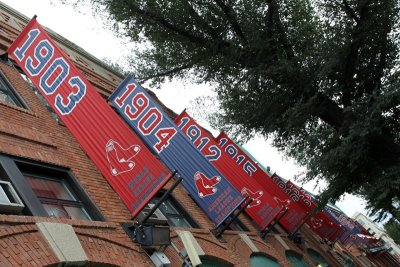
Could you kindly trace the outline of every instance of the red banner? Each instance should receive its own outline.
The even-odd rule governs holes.
[[[92,86],[38,23],[34,17],[27,25],[8,50],[9,56],[13,58],[29,77],[33,83],[56,112],[87,154],[123,201],[134,216],[141,210],[154,195],[171,178],[165,167],[161,164]]]
[[[258,184],[262,185],[263,189],[271,195],[284,206],[288,207],[288,212],[281,218],[279,222],[290,234],[296,227],[300,225],[307,214],[307,210],[297,202],[292,200],[287,193],[266,174],[240,147],[228,137],[225,133],[221,133],[216,139],[219,143],[222,150],[244,171],[253,179],[258,182]]]
[[[254,200],[249,204],[245,211],[260,227],[263,231],[281,211],[283,207],[274,199],[272,195],[265,191],[261,185],[256,181],[250,178],[246,172],[232,161],[232,160],[226,153],[222,152],[217,143],[209,132],[202,128],[185,110],[175,119],[175,123],[190,140],[202,153],[233,185],[237,190],[241,192],[243,196],[248,196]]]
[[[307,221],[307,223],[312,230],[325,240],[330,240],[328,241],[334,242],[338,239],[343,232],[343,229],[326,215],[324,212],[320,211],[317,213]]]
[[[338,237],[340,232],[342,231],[339,225],[323,212],[322,211],[318,211],[306,222],[320,237],[331,242],[335,242]],[[276,174],[273,173],[272,180],[282,188],[284,192],[286,192],[292,200],[300,204],[306,211],[308,213],[317,208],[317,205],[313,201],[310,194],[305,191],[304,189],[300,188],[289,180],[285,182],[283,179]]]
[[[308,193],[303,189],[294,184],[289,180],[286,183],[285,192],[290,195],[291,198],[297,202],[299,202],[305,206],[309,210],[313,210],[316,206],[313,202],[310,194]],[[274,181],[274,178],[278,176],[275,173],[272,178]],[[279,178],[282,180],[280,177]]]

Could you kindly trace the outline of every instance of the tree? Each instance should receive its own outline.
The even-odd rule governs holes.
[[[399,2],[394,0],[302,0],[255,0],[251,1],[233,0],[177,0],[173,1],[149,0],[87,0],[92,6],[97,15],[101,14],[112,23],[118,33],[142,45],[135,53],[135,61],[131,63],[137,77],[141,82],[150,80],[154,84],[162,83],[166,78],[178,77],[198,82],[208,82],[216,85],[221,111],[218,115],[219,126],[243,141],[257,133],[273,139],[276,146],[308,169],[305,181],[313,179],[324,179],[329,185],[324,198],[336,200],[345,192],[359,194],[365,198],[372,212],[379,213],[379,220],[394,210],[394,203],[400,200],[400,148],[399,31]]]
[[[391,219],[386,223],[384,224],[384,228],[388,235],[399,245],[400,245],[400,226],[399,222],[393,219]]]

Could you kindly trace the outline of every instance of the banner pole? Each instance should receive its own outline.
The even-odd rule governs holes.
[[[297,226],[293,232],[288,236],[290,239],[294,237],[296,234],[309,219],[319,211],[321,211],[323,208],[328,202],[330,198],[330,194],[328,190],[321,194],[319,199],[317,200],[319,201],[314,200],[314,202],[318,202],[315,204],[317,204],[315,208],[309,213],[307,215],[299,226]]]
[[[183,179],[183,177],[179,176],[177,180],[174,183],[162,196],[142,220],[139,220],[138,223],[140,225],[144,224],[153,214],[162,203],[172,192]],[[176,170],[171,174],[170,178],[174,177],[176,175],[177,171]]]
[[[245,204],[242,206],[240,208],[233,218],[225,225],[219,229],[217,228],[212,230],[211,232],[219,239],[227,228],[232,224],[245,209],[253,200],[254,199],[250,198],[247,196],[246,198],[247,200],[248,198],[247,203],[245,199]]]
[[[314,209],[309,213],[307,215],[302,221],[295,229],[292,233],[290,233],[288,237],[290,238],[288,239],[292,239],[302,227],[312,216],[318,212],[318,207],[317,207]]]
[[[261,232],[261,237],[263,238],[267,237],[266,236],[270,231],[280,220],[288,211],[289,210],[286,206],[285,208],[282,212],[280,216],[279,214],[279,217],[274,220],[274,222],[269,225],[265,230]]]

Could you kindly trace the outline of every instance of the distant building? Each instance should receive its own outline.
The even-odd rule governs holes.
[[[380,228],[377,224],[372,221],[367,217],[361,213],[359,212],[358,212],[354,214],[352,218],[362,225],[369,233],[379,239],[384,245],[390,254],[394,256],[396,258],[400,260],[400,246],[396,244],[392,238],[386,233],[384,229]]]

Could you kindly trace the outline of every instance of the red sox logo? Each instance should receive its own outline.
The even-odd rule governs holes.
[[[263,191],[259,191],[253,192],[247,188],[245,186],[243,189],[242,187],[241,194],[244,196],[248,196],[253,200],[247,207],[247,208],[251,208],[257,206],[261,204],[261,200],[259,198],[263,195]]]
[[[275,196],[273,197],[275,201],[279,204],[279,206],[283,208],[284,207],[288,207],[290,205],[291,201],[288,199],[287,199],[283,201],[278,198],[278,197]]]
[[[318,219],[314,217],[313,217],[310,219],[311,223],[313,229],[317,229],[321,227],[322,227],[323,220],[322,219]]]
[[[110,139],[106,145],[105,149],[107,158],[109,165],[111,174],[114,176],[127,172],[133,169],[135,165],[134,161],[131,159],[139,153],[141,147],[137,145],[133,145],[127,148],[123,148],[119,143],[111,139]]]
[[[199,171],[195,173],[194,178],[195,184],[197,188],[199,197],[201,198],[215,194],[217,192],[217,188],[215,186],[221,181],[221,177],[217,176],[215,176],[211,178],[207,178],[202,172]]]
[[[278,197],[275,196],[273,197],[274,199],[282,209],[280,213],[284,212],[284,208],[283,210],[284,207],[289,208],[289,206],[291,202],[289,199],[285,199],[284,201],[280,200]]]

